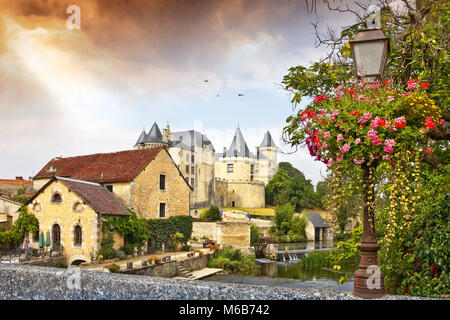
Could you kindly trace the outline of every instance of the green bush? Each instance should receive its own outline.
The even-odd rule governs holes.
[[[211,222],[220,221],[222,220],[221,214],[219,208],[215,206],[211,206],[208,210],[204,211],[200,214],[200,218],[210,220]]]
[[[286,228],[286,222],[289,227],[292,220],[293,216],[295,212],[295,208],[289,203],[286,204],[282,206],[277,206],[275,209],[275,215],[274,219],[276,227],[284,232]],[[284,223],[285,228],[283,230],[283,221],[285,224]],[[289,230],[289,228],[286,229]]]
[[[103,258],[104,259],[111,259],[115,258],[116,254],[114,249],[112,248],[102,248],[99,253]]]
[[[121,259],[122,259],[126,258],[126,255],[124,251],[120,250],[116,250],[115,253],[115,257]]]
[[[227,248],[220,249],[217,254],[217,257],[210,260],[207,267],[216,268],[220,268],[230,272],[242,272],[249,271],[256,267],[255,257],[251,255],[244,255],[239,249],[235,249],[231,247],[225,247]]]
[[[133,244],[129,243],[125,244],[124,245],[121,249],[126,255],[132,255],[133,253],[133,246],[134,248]]]
[[[251,224],[250,229],[250,238],[253,239],[259,239],[260,237],[260,233],[259,229],[255,224]]]

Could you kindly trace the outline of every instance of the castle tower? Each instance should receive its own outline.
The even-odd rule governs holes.
[[[278,150],[276,145],[273,140],[269,131],[267,131],[264,136],[263,140],[259,147],[257,147],[257,171],[256,178],[261,181],[262,181],[267,185],[270,180],[275,174],[278,168],[277,156]]]
[[[153,148],[165,146],[168,146],[168,142],[167,142],[163,140],[163,136],[156,122],[154,122],[148,134],[145,134],[145,130],[142,132],[137,142],[134,147],[136,149],[149,148]]]

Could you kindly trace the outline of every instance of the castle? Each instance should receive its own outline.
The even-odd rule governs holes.
[[[256,149],[256,154],[250,152],[239,127],[237,128],[229,149],[224,148],[223,153],[216,153],[212,143],[204,134],[194,130],[171,132],[169,125],[161,131],[155,121],[148,134],[143,129],[133,149],[144,149],[160,147],[166,147],[169,153],[189,184],[193,189],[191,196],[191,209],[206,208],[213,204],[220,207],[245,207],[254,208],[265,207],[265,186],[277,171],[277,157],[278,149],[269,132],[266,132],[261,144]]]

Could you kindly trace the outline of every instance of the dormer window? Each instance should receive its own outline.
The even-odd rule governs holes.
[[[55,203],[60,203],[62,202],[62,198],[60,194],[58,193],[54,193],[52,197],[52,202]]]

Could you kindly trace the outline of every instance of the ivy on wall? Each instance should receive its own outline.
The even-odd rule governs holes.
[[[154,240],[155,245],[159,247],[164,242],[171,239],[177,232],[182,234],[181,242],[185,244],[191,236],[192,232],[192,217],[188,216],[174,216],[167,219],[151,219],[147,220],[138,217],[136,213],[130,209],[126,209],[130,212],[130,216],[122,217],[105,217],[102,228],[104,230],[115,230],[123,236],[128,238],[129,243],[138,246],[142,245],[150,238]]]

